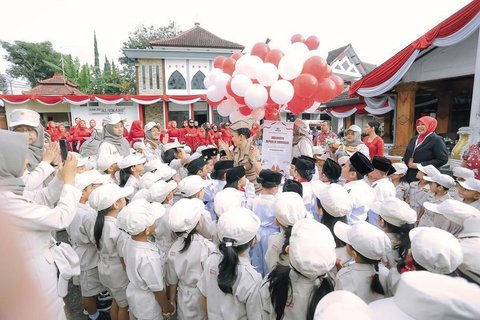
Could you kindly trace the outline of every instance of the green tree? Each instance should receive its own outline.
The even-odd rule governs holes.
[[[0,43],[7,53],[4,57],[11,65],[7,70],[7,74],[14,78],[18,78],[23,77],[27,79],[32,87],[38,84],[39,81],[53,76],[54,72],[57,71],[51,64],[56,65],[61,65],[61,54],[54,50],[50,42],[32,43],[21,41],[15,41],[12,43],[1,41]]]
[[[9,92],[8,82],[7,79],[5,75],[0,73],[0,92],[2,92],[4,94],[10,93]]]
[[[91,90],[91,73],[90,68],[87,64],[83,64],[80,70],[78,81],[76,81],[79,85],[79,90],[85,93],[92,93]]]
[[[94,66],[97,72],[98,71],[99,73],[100,69],[99,57],[98,46],[96,36],[96,32],[94,32]]]

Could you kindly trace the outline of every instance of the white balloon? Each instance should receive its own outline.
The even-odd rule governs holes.
[[[305,60],[308,54],[309,54],[309,50],[308,48],[304,43],[300,42],[296,42],[292,44],[291,44],[290,48],[285,53],[285,55],[292,55],[304,60]]]
[[[246,54],[244,55],[238,59],[235,65],[235,70],[236,74],[245,74],[245,69],[251,56],[248,54]]]
[[[299,76],[300,75],[303,68],[303,63],[305,62],[295,56],[289,55],[290,56],[285,55],[280,61],[278,67],[279,73],[282,78],[286,80],[292,80]]]
[[[218,68],[213,68],[215,69],[212,69],[208,75],[209,78],[212,83],[215,81],[217,75],[224,72],[222,71],[224,70],[222,70]]]
[[[223,99],[224,97],[224,95],[221,89],[217,88],[217,86],[215,85],[211,85],[207,90],[207,95],[208,99],[214,102],[217,102]]]
[[[289,81],[285,80],[278,80],[278,81],[274,83],[271,87],[270,92],[270,96],[273,101],[279,105],[286,104],[291,101],[294,95],[294,90],[293,86]]]
[[[258,71],[263,64],[263,62],[261,58],[257,56],[250,56],[247,65],[245,69],[245,74],[251,79],[257,79],[257,75]]]
[[[206,88],[211,87],[209,86],[213,84],[209,77],[205,77],[203,82],[205,87]]]
[[[270,63],[263,63],[259,68],[257,74],[257,78],[259,83],[264,86],[269,87],[275,82],[278,80],[279,74],[277,67],[274,64]]]
[[[250,116],[256,121],[259,121],[263,119],[265,115],[265,109],[263,108],[258,108],[253,110]]]
[[[303,112],[308,113],[313,113],[320,107],[321,103],[319,102],[314,102],[308,109]]]
[[[233,112],[229,115],[229,119],[231,123],[233,123],[243,119],[246,118],[244,115],[242,115],[238,110]]]
[[[215,84],[217,88],[223,92],[223,95],[227,94],[226,93],[226,85],[229,80],[230,80],[231,76],[227,74],[222,72],[216,76],[214,84]]]
[[[247,89],[245,93],[245,101],[246,105],[253,109],[260,108],[264,106],[268,99],[268,93],[265,87],[259,84],[251,84]]]
[[[237,95],[242,97],[244,96],[247,89],[252,83],[251,79],[246,76],[247,75],[241,74],[239,74],[232,78],[231,85],[232,91]]]
[[[217,110],[217,112],[223,117],[229,116],[232,112],[236,110],[236,106],[234,100],[233,102],[229,99],[223,101],[218,105]]]

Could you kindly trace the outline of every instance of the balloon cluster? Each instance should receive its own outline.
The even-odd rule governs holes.
[[[343,91],[343,81],[340,77],[333,75],[330,67],[318,51],[319,39],[315,36],[311,36],[305,39],[299,33],[291,37],[291,45],[282,51],[265,43],[256,43],[252,48],[250,54],[233,53],[231,57],[218,56],[214,60],[214,68],[204,80],[204,84],[207,89],[207,100],[210,105],[217,106],[218,113],[222,116],[229,116],[231,123],[247,117],[258,121],[262,119],[271,120],[277,120],[279,116],[279,110],[281,106],[286,108],[289,112],[297,114],[332,99]]]

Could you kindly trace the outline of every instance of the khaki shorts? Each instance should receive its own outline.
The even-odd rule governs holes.
[[[81,271],[80,276],[80,284],[82,297],[90,297],[98,295],[101,292],[105,290],[104,286],[100,283],[98,272],[98,268],[96,267],[85,271]]]
[[[115,289],[107,288],[108,291],[112,297],[116,302],[119,307],[124,308],[128,307],[128,301],[126,295],[126,287],[124,288],[117,288]]]

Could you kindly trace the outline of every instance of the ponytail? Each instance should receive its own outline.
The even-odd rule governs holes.
[[[191,244],[193,237],[193,235],[197,233],[197,230],[195,229],[188,233],[184,239],[184,243],[183,247],[179,252],[179,253],[183,253],[186,251],[187,251]],[[185,235],[185,232],[177,232],[175,233],[177,237],[181,237]]]
[[[373,292],[383,295],[385,295],[385,292],[380,282],[379,277],[379,268],[378,264],[379,262],[380,261],[376,260],[372,262],[375,270],[375,273],[372,279],[371,283],[370,288]]]
[[[317,305],[322,298],[329,293],[334,291],[334,283],[332,279],[328,273],[319,277],[321,282],[320,286],[316,288],[311,297],[307,310],[307,320],[313,320],[314,318],[315,310]]]
[[[219,272],[217,280],[218,285],[222,292],[226,294],[233,294],[232,288],[237,278],[237,266],[239,261],[238,254],[246,250],[252,243],[253,239],[247,243],[236,247],[233,246],[234,240],[230,238],[224,237],[222,241],[219,245],[219,249],[223,256],[221,261],[219,265]]]
[[[291,268],[288,266],[277,265],[267,277],[267,281],[269,284],[268,290],[269,289],[271,301],[275,311],[276,316],[276,320],[282,319],[287,301],[292,299],[292,288],[291,281],[289,275]]]
[[[400,226],[396,226],[384,220],[386,226],[389,231],[398,235],[400,239],[400,243],[393,248],[398,250],[399,257],[399,261],[406,260],[407,254],[411,246],[411,243],[409,235],[410,230],[414,229],[414,224],[403,224]]]
[[[131,174],[131,168],[133,167],[126,167],[128,168],[121,169],[119,174],[120,178],[119,185],[120,187],[124,187],[129,178]]]
[[[284,227],[284,233],[285,235],[284,244],[283,244],[281,253],[279,254],[279,258],[281,259],[288,254],[286,252],[286,247],[289,246],[289,242],[291,235],[293,226],[286,226],[288,227]]]
[[[105,218],[105,214],[108,212],[109,208],[98,211],[94,227],[94,234],[95,242],[98,250],[99,249],[100,251],[100,240],[102,235],[104,224]]]

